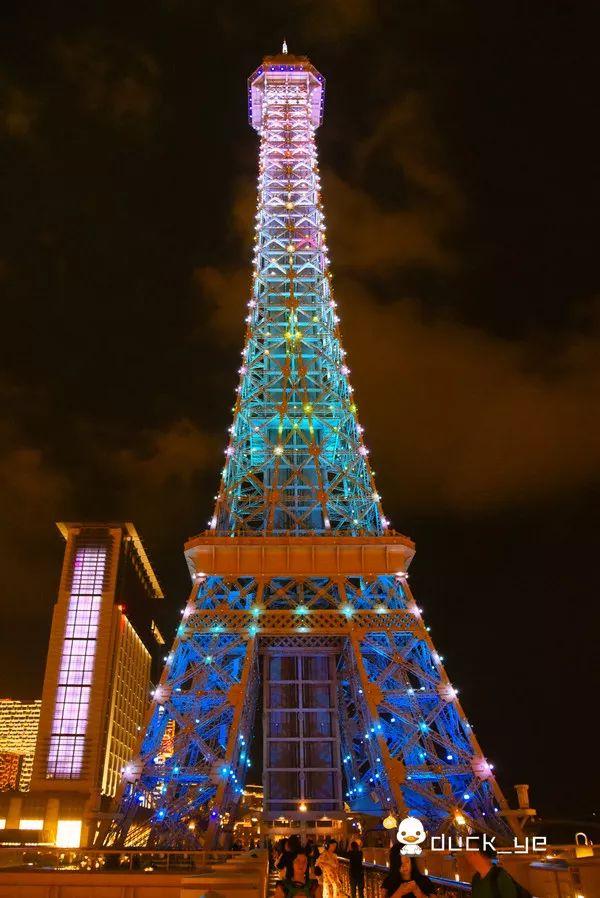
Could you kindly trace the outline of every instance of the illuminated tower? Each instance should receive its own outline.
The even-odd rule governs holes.
[[[285,47],[281,55],[266,58],[248,81],[249,118],[260,137],[255,247],[246,330],[232,423],[214,512],[205,531],[184,547],[194,585],[153,702],[140,752],[126,768],[124,794],[111,838],[124,841],[134,822],[150,825],[151,842],[167,845],[193,844],[197,834],[207,828],[209,841],[235,820],[248,765],[257,700],[262,703],[264,819],[343,819],[345,803],[355,811],[417,815],[432,832],[450,829],[462,820],[499,834],[511,832],[501,814],[507,807],[463,712],[408,587],[405,573],[414,553],[414,543],[393,531],[383,514],[350,381],[332,287],[314,132],[323,117],[324,81],[306,57],[289,56]],[[165,730],[174,721],[173,755],[165,759],[159,751]]]

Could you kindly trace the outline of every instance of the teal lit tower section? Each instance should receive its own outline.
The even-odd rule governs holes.
[[[307,59],[282,56],[283,63],[265,62],[248,81],[250,120],[261,139],[252,283],[236,406],[215,513],[209,525],[218,534],[325,535],[332,533],[381,535],[387,527],[369,464],[340,335],[338,309],[331,288],[331,274],[314,131],[323,120],[324,80]]]
[[[408,586],[407,569],[414,554],[413,542],[392,530],[383,513],[356,405],[333,292],[315,135],[323,116],[324,80],[306,57],[282,54],[266,58],[248,81],[249,118],[260,139],[254,256],[247,302],[247,324],[234,409],[215,508],[207,530],[185,544],[193,586],[178,633],[152,701],[139,754],[126,766],[120,807],[108,839],[119,844],[135,838],[166,846],[210,844],[232,832],[250,759],[257,702],[262,703],[264,812],[263,833],[281,816],[307,829],[323,816],[339,825],[349,810],[379,815],[418,816],[432,834],[470,826],[506,837],[516,825],[465,716]],[[173,734],[172,748],[164,751],[166,732]]]

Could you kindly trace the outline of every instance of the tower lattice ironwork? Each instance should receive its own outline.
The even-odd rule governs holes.
[[[248,80],[249,120],[261,137],[254,259],[246,332],[232,424],[215,509],[207,531],[185,544],[193,588],[153,700],[139,754],[126,768],[120,808],[110,838],[123,842],[133,822],[146,820],[154,845],[192,845],[202,830],[204,843],[235,818],[246,775],[258,698],[262,696],[265,818],[343,816],[345,805],[355,811],[418,816],[432,833],[449,830],[462,815],[466,823],[499,835],[510,835],[506,803],[464,713],[409,588],[406,571],[414,553],[413,542],[389,529],[371,469],[342,344],[332,287],[315,138],[323,114],[324,80],[306,57],[292,56],[285,52],[266,59]],[[163,751],[168,727],[171,749]]]

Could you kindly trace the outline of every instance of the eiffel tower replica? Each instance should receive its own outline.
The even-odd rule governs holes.
[[[188,541],[184,550],[194,584],[159,684],[155,690],[139,755],[126,766],[120,806],[108,839],[115,844],[131,843],[133,827],[145,827],[149,844],[175,848],[214,845],[219,831],[236,820],[250,759],[254,723],[261,705],[264,821],[338,819],[351,812],[421,818],[430,833],[455,832],[458,823],[505,838],[518,828],[464,713],[409,588],[406,571],[414,554],[414,542],[392,530],[384,515],[354,397],[333,292],[315,137],[323,116],[325,80],[305,56],[290,56],[284,43],[282,54],[266,57],[248,81],[249,120],[261,137],[253,267],[239,382],[214,514],[206,531]],[[172,738],[169,753],[162,750],[166,732]]]

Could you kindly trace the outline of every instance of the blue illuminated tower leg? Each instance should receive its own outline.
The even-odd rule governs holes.
[[[249,751],[256,707],[258,684],[256,645],[256,637],[252,635],[247,644],[247,652],[240,682],[231,686],[228,696],[228,701],[233,711],[233,717],[228,737],[223,768],[219,772],[220,778],[215,797],[215,805],[211,811],[207,833],[207,845],[216,844],[220,821],[225,814],[233,815],[243,793],[246,771],[250,764]]]
[[[370,626],[353,630],[345,660],[344,697],[361,729],[345,727],[343,746],[346,778],[348,784],[347,799],[354,810],[369,807],[387,808],[397,814],[418,816],[432,833],[447,831],[459,825],[485,830],[492,835],[508,838],[514,826],[507,823],[508,807],[458,701],[457,692],[450,683],[405,581],[402,586],[390,579],[389,583],[410,613],[405,626],[386,626],[387,606],[379,604]]]
[[[233,814],[242,794],[248,763],[248,745],[255,713],[258,678],[255,641],[251,627],[232,632],[217,612],[210,610],[202,616],[201,611],[205,603],[211,608],[223,589],[229,591],[232,587],[212,577],[193,590],[172,650],[167,657],[161,680],[155,691],[139,756],[129,763],[124,772],[125,785],[121,799],[123,817],[115,821],[112,834],[116,842],[125,842],[132,820],[131,808],[139,804],[146,812],[150,842],[157,845],[196,844],[195,833],[208,827],[211,838],[227,814]],[[166,731],[170,723],[174,724],[173,746],[166,752],[162,750]]]

